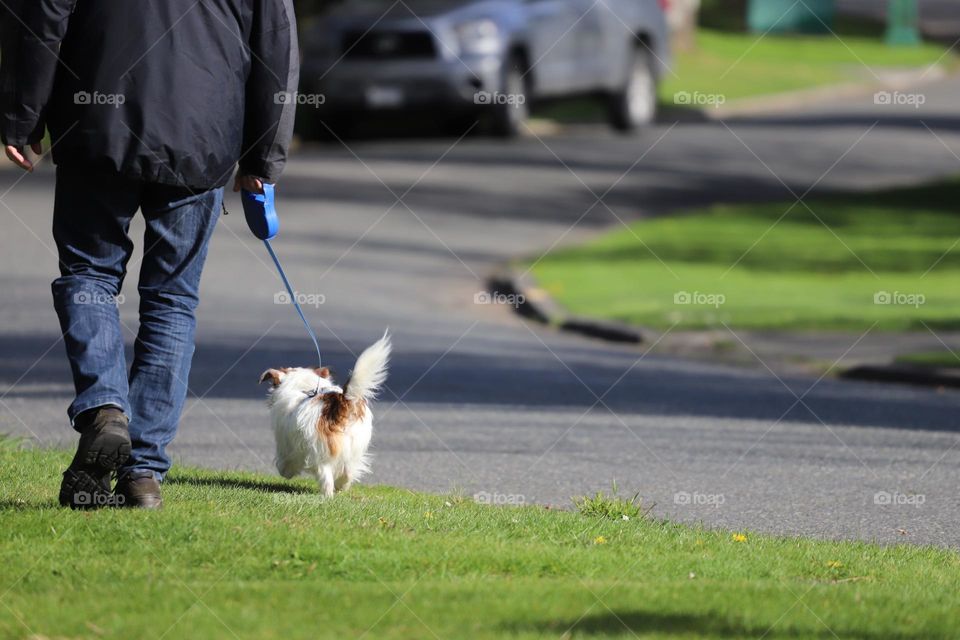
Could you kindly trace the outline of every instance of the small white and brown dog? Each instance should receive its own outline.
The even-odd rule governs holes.
[[[373,419],[370,404],[386,379],[391,346],[390,337],[386,332],[381,339],[369,347],[360,355],[346,384],[342,388],[333,381],[329,368],[293,368],[269,369],[260,376],[260,382],[269,381],[271,385],[267,399],[276,441],[276,466],[281,476],[291,478],[305,471],[316,476],[322,495],[328,496],[345,489],[369,470],[368,448],[371,440]]]

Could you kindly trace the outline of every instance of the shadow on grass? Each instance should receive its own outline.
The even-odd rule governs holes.
[[[776,627],[752,626],[725,620],[713,614],[665,614],[641,611],[621,612],[612,611],[602,614],[585,616],[581,619],[548,621],[534,625],[539,632],[547,634],[580,637],[610,637],[618,635],[636,637],[651,633],[670,636],[736,638],[752,637],[777,638],[836,638],[837,634],[822,623],[818,629],[780,629]],[[917,640],[924,636],[917,634],[899,634],[845,631],[841,637],[862,640]]]
[[[309,494],[315,493],[314,489],[290,483],[226,478],[200,478],[188,476],[171,476],[165,478],[164,485],[184,485],[240,489],[247,489],[261,492],[270,493]]]
[[[960,233],[960,218],[956,213],[956,202],[960,194],[960,180],[951,179],[918,186],[859,193],[837,191],[824,193],[809,199],[809,210],[786,202],[778,204],[748,204],[692,210],[688,216],[677,216],[663,223],[645,223],[639,232],[644,234],[644,242],[621,241],[563,249],[554,252],[553,260],[587,264],[648,260],[652,251],[662,260],[726,268],[732,264],[766,273],[844,274],[862,272],[865,264],[877,271],[915,275],[918,279],[934,266],[940,270],[960,268],[960,254],[954,251],[955,239]],[[822,245],[837,231],[843,236],[843,250],[825,251]],[[779,225],[779,229],[762,246],[750,245],[751,229],[765,237]],[[724,234],[725,229],[737,229],[736,233]],[[924,330],[923,324],[918,321],[915,329]],[[797,235],[807,231],[815,235]],[[946,326],[956,328],[955,321]]]
[[[14,511],[22,511],[46,509],[60,509],[62,508],[55,499],[39,500],[7,499],[0,499],[0,513]]]

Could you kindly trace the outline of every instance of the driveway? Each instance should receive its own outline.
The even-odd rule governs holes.
[[[640,138],[623,138],[589,127],[508,144],[475,138],[370,142],[302,150],[293,160],[279,190],[283,228],[275,245],[298,291],[317,304],[306,309],[322,340],[326,363],[345,374],[357,353],[390,326],[397,346],[388,391],[377,405],[372,481],[437,492],[485,493],[491,500],[569,505],[570,496],[608,489],[614,480],[625,494],[638,491],[657,517],[775,533],[960,546],[960,461],[957,393],[773,375],[764,366],[733,368],[646,354],[647,347],[614,346],[563,334],[518,319],[507,304],[476,304],[487,273],[499,262],[583,238],[621,222],[717,200],[782,199],[809,190],[874,188],[960,173],[960,80],[922,88],[928,99],[922,110],[875,106],[869,97],[832,107],[784,116],[698,124],[661,124]],[[272,441],[257,377],[267,366],[312,364],[312,348],[291,308],[273,303],[281,286],[264,250],[248,233],[235,196],[212,245],[203,287],[198,343],[189,402],[173,453],[180,462],[227,469],[271,470]],[[72,391],[48,288],[56,267],[49,236],[52,176],[48,170],[27,177],[5,170],[0,175],[5,230],[1,236],[3,303],[0,307],[0,430],[30,436],[45,445],[69,446],[73,439],[63,416]],[[126,283],[122,317],[130,328],[136,323],[135,278]]]

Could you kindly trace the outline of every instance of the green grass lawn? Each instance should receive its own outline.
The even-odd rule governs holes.
[[[674,638],[936,638],[954,635],[960,612],[960,557],[955,552],[908,546],[883,548],[865,543],[836,543],[709,531],[634,517],[624,521],[617,509],[591,508],[592,515],[533,507],[489,507],[455,496],[432,496],[388,487],[360,487],[329,501],[320,501],[310,481],[287,482],[250,474],[176,470],[165,485],[166,510],[158,513],[126,511],[72,512],[55,506],[58,476],[70,457],[64,453],[18,449],[0,446],[0,564],[0,638],[455,638],[615,637]]]
[[[744,33],[742,20],[729,18],[734,13],[745,14],[745,10],[727,6],[721,2],[707,3],[704,12],[696,50],[676,53],[672,72],[665,75],[660,87],[660,101],[666,107],[686,107],[675,102],[679,93],[721,96],[725,102],[849,82],[876,83],[875,74],[893,68],[919,68],[938,63],[947,68],[955,68],[958,60],[954,53],[947,53],[948,45],[929,43],[916,47],[890,48],[883,41],[883,27],[860,20],[840,19],[834,31],[839,35],[790,35],[770,34],[760,39],[759,34]],[[605,117],[602,107],[595,100],[580,99],[548,105],[537,110],[536,116],[571,122],[601,120]]]
[[[885,68],[922,67],[940,61],[946,64],[952,63],[952,55],[944,56],[947,46],[929,43],[915,48],[890,48],[877,36],[862,35],[835,37],[831,35],[803,36],[769,35],[761,39],[756,34],[724,32],[705,29],[698,34],[698,50],[678,53],[673,74],[667,74],[661,87],[661,100],[666,104],[673,104],[675,94],[683,91],[722,95],[727,101],[845,82],[877,82],[870,69],[877,73]]]
[[[837,16],[831,34],[818,35],[756,34],[746,32],[746,2],[742,0],[703,0],[700,15],[701,30],[698,36],[698,51],[678,53],[674,75],[667,76],[662,93],[664,101],[670,103],[677,91],[698,91],[709,94],[722,94],[729,100],[858,80],[875,81],[871,71],[878,72],[886,68],[922,67],[936,63],[953,66],[956,59],[952,53],[944,56],[950,44],[925,43],[917,47],[888,47],[884,41],[885,25],[860,17]]]
[[[899,363],[932,368],[960,369],[960,356],[957,352],[945,351],[932,351],[901,355],[895,360]]]
[[[655,327],[703,328],[729,326],[753,329],[829,329],[863,331],[874,325],[883,330],[957,329],[960,325],[960,219],[955,204],[960,198],[960,179],[928,186],[862,195],[840,195],[810,199],[808,208],[787,203],[716,206],[704,211],[637,222],[627,229],[620,227],[584,245],[554,251],[532,267],[537,279],[558,301],[575,313]],[[685,291],[693,304],[681,304]]]

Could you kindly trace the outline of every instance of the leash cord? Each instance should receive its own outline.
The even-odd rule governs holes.
[[[277,269],[289,295],[290,299],[303,323],[315,346],[318,358],[318,366],[322,366],[322,358],[318,340],[314,332],[308,322],[298,302],[297,297],[288,280],[279,260],[272,247],[268,239],[264,239],[263,241]]]

